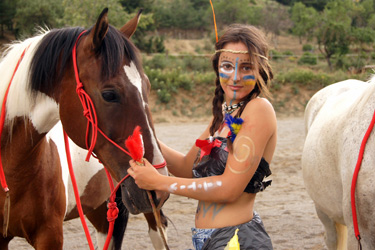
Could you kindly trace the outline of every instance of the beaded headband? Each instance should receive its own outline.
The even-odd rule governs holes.
[[[215,53],[226,52],[237,54],[248,54],[248,51],[239,51],[227,49],[221,49],[219,50],[215,50]],[[260,54],[256,53],[252,53],[252,54],[260,57],[266,60],[268,60],[268,58]]]
[[[224,52],[228,52],[238,54],[245,54],[249,52],[247,51],[237,51],[225,49],[215,50],[215,54],[217,53]],[[216,42],[218,42],[218,37],[216,21],[214,10],[214,8],[211,0],[210,1],[210,2],[213,14],[214,26],[215,28]],[[268,60],[268,58],[260,54],[256,53],[251,53],[262,58],[266,60]]]

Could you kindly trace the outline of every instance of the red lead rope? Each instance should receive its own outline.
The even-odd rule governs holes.
[[[0,121],[0,140],[4,126],[6,115],[6,104],[9,91],[10,87],[14,77],[23,58],[25,54],[28,47],[26,48],[25,48],[18,61],[11,78],[6,91],[3,99],[1,112]],[[8,192],[9,190],[4,173],[1,158],[1,146],[0,149],[0,181],[3,188],[5,192]]]
[[[351,188],[351,202],[352,210],[353,224],[355,236],[357,239],[359,244],[359,248],[361,249],[361,245],[360,241],[361,239],[358,226],[357,214],[356,210],[355,197],[355,192],[356,184],[363,157],[363,156],[367,141],[371,133],[375,123],[375,111],[374,113],[371,122],[368,128],[362,141],[356,166],[354,171],[353,176]]]
[[[0,147],[0,179],[1,185],[6,194],[6,197],[4,202],[3,219],[3,238],[7,237],[8,225],[9,225],[10,205],[10,200],[9,189],[6,180],[3,167],[1,155],[1,145]],[[20,64],[29,46],[27,46],[24,50],[19,59],[17,63],[9,83],[3,99],[0,118],[0,141],[1,139],[6,117],[6,105],[7,99],[11,84]]]

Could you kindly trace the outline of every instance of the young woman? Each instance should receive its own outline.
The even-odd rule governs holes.
[[[139,167],[131,160],[128,171],[140,188],[151,190],[161,190],[199,200],[195,220],[196,228],[192,228],[193,236],[193,244],[196,249],[224,249],[234,235],[238,235],[238,241],[242,249],[272,249],[272,244],[259,216],[253,209],[257,191],[262,191],[271,183],[263,179],[272,173],[269,168],[275,149],[277,137],[277,128],[275,112],[269,101],[258,95],[268,96],[267,85],[273,76],[267,57],[268,53],[268,46],[261,32],[256,27],[237,24],[230,27],[216,44],[216,51],[212,61],[216,76],[216,83],[215,96],[213,100],[213,117],[207,128],[188,153],[184,155],[161,143],[161,148],[169,169],[173,176],[161,176],[146,160],[146,167]]]

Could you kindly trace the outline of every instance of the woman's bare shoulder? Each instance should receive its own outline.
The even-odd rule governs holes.
[[[247,104],[245,108],[242,116],[245,118],[249,117],[261,117],[271,119],[276,119],[276,115],[273,107],[269,100],[265,99],[267,98],[261,98],[259,97],[252,100]]]

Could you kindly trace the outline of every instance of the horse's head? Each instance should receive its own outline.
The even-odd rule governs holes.
[[[150,84],[147,77],[143,72],[139,57],[139,52],[129,39],[136,29],[140,15],[140,13],[118,30],[108,24],[106,8],[101,14],[94,26],[77,39],[76,46],[76,57],[79,80],[83,85],[83,89],[92,100],[92,107],[89,101],[83,100],[92,109],[88,119],[95,120],[94,109],[96,113],[98,130],[96,142],[93,151],[99,159],[107,168],[116,181],[120,181],[127,173],[130,157],[113,144],[111,140],[125,149],[124,142],[132,133],[136,126],[140,126],[145,150],[145,158],[155,165],[163,164],[164,160],[157,142],[148,103],[148,94],[150,90]],[[84,112],[76,91],[76,81],[73,69],[74,65],[68,62],[66,70],[62,77],[60,89],[56,97],[58,101],[60,110],[60,116],[64,129],[70,138],[81,147],[87,148],[94,144],[95,139],[92,135],[95,130],[93,125],[87,126],[87,120],[83,113],[87,116],[89,111]],[[121,185],[124,203],[131,213],[151,212],[151,206],[145,191],[138,188],[132,178],[127,178]],[[162,192],[153,192],[154,203],[160,206],[167,200],[169,194]],[[164,174],[168,174],[166,168],[157,169]]]

